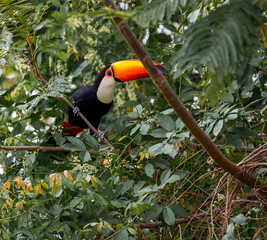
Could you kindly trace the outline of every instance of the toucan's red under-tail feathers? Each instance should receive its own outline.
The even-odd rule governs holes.
[[[72,125],[68,122],[64,121],[60,124],[63,126],[63,131],[64,133],[69,135],[72,136],[76,136],[81,133],[82,133],[83,129],[84,130],[83,128],[79,128]]]

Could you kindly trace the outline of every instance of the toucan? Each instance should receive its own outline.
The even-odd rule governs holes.
[[[77,114],[79,110],[96,129],[97,129],[99,125],[101,118],[112,108],[114,91],[119,82],[126,82],[143,78],[150,77],[140,60],[133,59],[135,60],[127,60],[119,61],[105,67],[100,71],[95,80],[93,84],[88,86],[83,87],[75,92],[72,97],[75,103],[75,109],[73,110],[69,107],[66,108],[68,115],[68,122],[64,121],[62,122],[64,134],[65,133],[68,135],[75,136],[79,134],[86,128],[88,128],[87,124]],[[164,77],[167,77],[168,75],[166,68],[162,65],[156,62],[152,62],[160,71]]]

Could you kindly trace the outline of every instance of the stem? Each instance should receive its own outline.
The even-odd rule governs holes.
[[[150,76],[154,83],[160,90],[163,95],[170,105],[175,111],[178,116],[184,123],[189,130],[206,150],[216,163],[223,169],[247,185],[252,188],[257,188],[262,196],[267,196],[267,186],[263,184],[253,176],[243,170],[226,158],[220,151],[216,146],[212,140],[198,125],[194,119],[181,102],[176,95],[166,80],[159,71],[154,65],[151,59],[129,27],[127,23],[122,18],[118,17],[114,17],[113,20],[124,37],[126,41],[143,64]],[[110,7],[115,10],[119,10],[112,0],[100,0],[105,7]]]
[[[63,152],[80,152],[84,150],[72,150],[59,147],[38,146],[0,146],[0,150],[9,151],[16,151],[16,150],[20,151],[24,150],[33,151],[46,151]],[[119,153],[127,155],[127,154],[131,154],[135,149],[129,148],[131,149],[124,150],[126,149],[115,149],[115,147],[112,151],[112,152],[116,152],[119,151]],[[90,154],[95,155],[99,155],[103,153],[104,155],[105,151],[101,152],[89,150],[87,150]]]

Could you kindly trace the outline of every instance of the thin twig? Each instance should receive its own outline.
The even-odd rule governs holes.
[[[19,151],[23,150],[34,151],[45,151],[64,152],[80,152],[84,150],[74,150],[66,149],[61,147],[57,147],[39,146],[0,146],[0,150],[9,151]],[[110,151],[113,152],[120,152],[118,153],[123,154],[127,155],[132,153],[132,152],[136,150],[131,148],[129,149],[116,149],[114,148]],[[99,155],[105,152],[106,151],[101,152],[97,151],[88,150],[89,153],[93,155]]]

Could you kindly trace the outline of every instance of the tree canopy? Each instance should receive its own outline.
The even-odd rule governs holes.
[[[0,215],[0,238],[7,239],[215,239],[266,239],[265,227],[266,201],[256,190],[245,185],[216,165],[175,113],[151,79],[140,80],[118,85],[111,111],[102,119],[99,129],[104,132],[108,142],[99,141],[86,130],[77,138],[64,135],[60,123],[67,118],[65,99],[71,101],[72,93],[83,86],[91,84],[98,73],[104,66],[120,60],[137,58],[112,19],[118,17],[125,19],[136,37],[153,60],[163,64],[170,73],[167,81],[201,128],[205,131],[228,159],[266,184],[266,71],[266,49],[267,45],[266,22],[267,5],[265,1],[219,0],[150,0],[115,0],[119,11],[104,6],[99,0],[0,0]],[[53,136],[59,148],[48,148],[47,140]],[[107,143],[113,146],[114,152]]]

